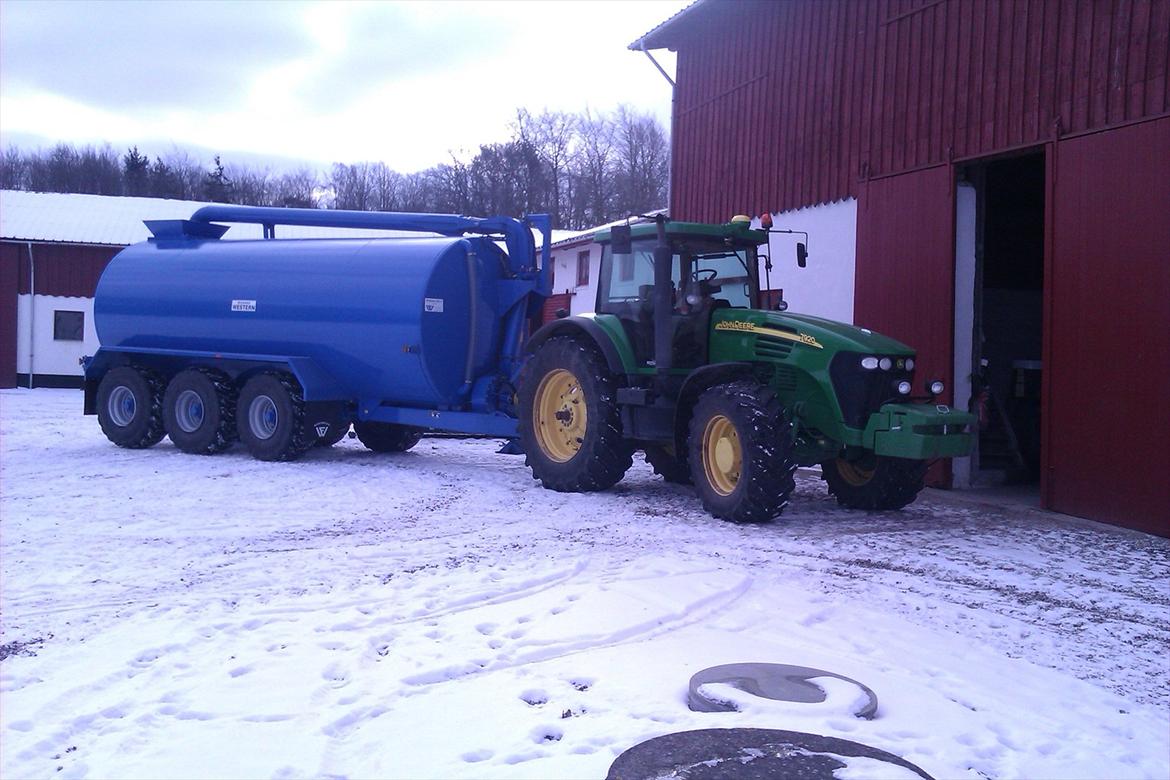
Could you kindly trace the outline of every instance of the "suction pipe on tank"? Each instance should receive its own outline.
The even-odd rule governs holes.
[[[192,215],[190,222],[200,225],[216,222],[259,224],[266,226],[266,231],[274,229],[276,225],[387,230],[434,233],[449,236],[461,236],[468,233],[487,235],[503,234],[507,248],[512,272],[516,274],[536,272],[535,244],[529,228],[517,219],[500,216],[485,218],[457,215],[413,213],[367,212],[343,210],[280,208],[224,205],[202,207]]]

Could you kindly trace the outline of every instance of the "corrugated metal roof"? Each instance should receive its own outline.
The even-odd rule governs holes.
[[[676,25],[700,7],[707,4],[710,0],[696,0],[691,4],[684,8],[630,44],[627,48],[634,51],[639,51],[643,49],[652,49],[669,47],[670,43],[667,39],[668,34],[673,31]]]
[[[59,193],[40,193],[0,189],[0,239],[25,241],[123,246],[147,240],[151,234],[142,221],[160,219],[187,219],[200,208],[213,204],[205,202],[151,198]],[[287,226],[278,226],[278,238],[363,238],[416,237],[422,234],[416,232]],[[225,239],[234,240],[263,238],[261,225],[233,224]],[[553,230],[551,240],[555,244],[575,235],[573,231]],[[542,241],[539,231],[533,230],[538,251]]]
[[[624,218],[585,230],[572,232],[562,231],[554,231],[552,248],[556,249],[568,247],[578,243],[583,243],[591,241],[597,232],[617,225],[630,224],[639,224],[649,220],[638,217]],[[651,216],[661,213],[665,214],[668,210],[664,208],[650,212]],[[557,238],[557,233],[563,233],[561,237]]]
[[[160,219],[186,219],[201,207],[214,204],[196,201],[61,193],[40,193],[0,189],[0,238],[12,240],[123,246],[147,240],[151,235],[142,221]],[[279,226],[276,234],[282,238],[378,238],[421,235],[415,232]],[[225,239],[258,239],[263,237],[261,225],[233,224]]]

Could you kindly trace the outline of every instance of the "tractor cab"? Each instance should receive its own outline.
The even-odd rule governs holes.
[[[638,368],[655,369],[655,312],[660,301],[669,305],[671,364],[674,369],[691,369],[706,364],[712,313],[723,308],[753,309],[757,307],[760,299],[757,245],[766,241],[766,234],[739,223],[718,226],[670,221],[663,226],[669,250],[669,295],[655,295],[655,250],[659,243],[659,232],[655,223],[616,227],[597,237],[603,245],[596,312],[616,316],[628,338]]]

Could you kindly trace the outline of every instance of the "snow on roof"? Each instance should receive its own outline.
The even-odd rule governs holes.
[[[204,202],[153,198],[0,190],[0,238],[8,240],[94,244],[124,246],[147,240],[151,234],[142,221],[162,219],[187,219],[200,208],[213,204]],[[404,231],[370,230],[292,226],[277,226],[277,236],[281,238],[363,238],[416,237],[427,234]],[[224,239],[259,239],[263,237],[261,225],[233,224]],[[554,242],[572,234],[568,231],[554,230],[551,237]],[[542,241],[539,231],[533,230],[538,249]]]
[[[565,248],[580,243],[591,242],[596,233],[617,225],[632,224],[639,224],[649,220],[639,217],[623,218],[582,231],[571,232],[567,231],[554,231],[552,249],[558,249]],[[650,215],[665,214],[668,210],[664,208],[650,212]],[[556,233],[564,234],[558,239]]]

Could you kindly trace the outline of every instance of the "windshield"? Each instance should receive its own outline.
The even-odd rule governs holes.
[[[675,250],[671,264],[671,274],[675,311],[685,313],[703,298],[709,298],[732,307],[752,308],[757,298],[758,287],[756,247],[729,247],[721,241],[688,239],[674,244]],[[654,281],[653,250],[657,239],[633,242],[630,254],[612,254],[612,244],[604,246],[597,311],[607,313],[621,312],[626,305],[650,299]]]

